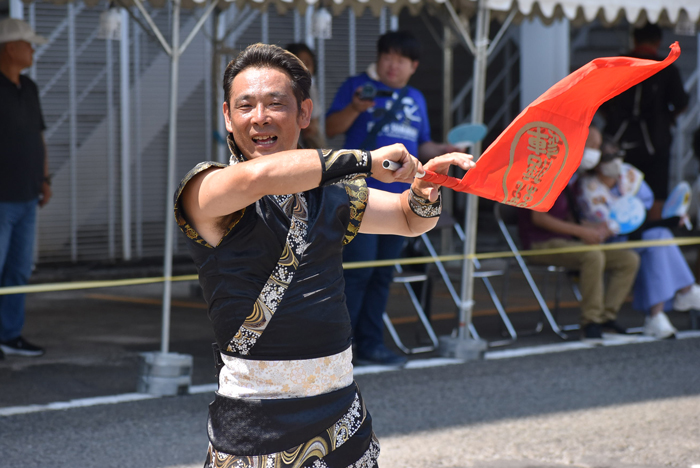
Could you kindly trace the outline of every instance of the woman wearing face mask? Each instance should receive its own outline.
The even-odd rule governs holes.
[[[583,334],[582,339],[593,342],[601,342],[603,330],[625,334],[625,330],[616,321],[617,315],[633,285],[639,265],[639,254],[630,250],[617,250],[613,251],[593,250],[586,252],[576,252],[552,255],[541,255],[530,257],[530,262],[564,267],[579,272],[579,282],[582,298],[580,305],[581,309],[581,326]],[[521,241],[525,249],[543,249],[600,244],[613,234],[604,222],[592,223],[581,223],[575,208],[574,185],[579,176],[596,167],[600,158],[601,133],[593,127],[590,130],[579,171],[571,180],[568,186],[547,213],[525,210],[519,211],[519,228]],[[607,291],[603,280],[606,271],[608,278]]]
[[[686,311],[700,308],[700,287],[695,284],[695,279],[679,248],[675,246],[665,246],[634,249],[639,253],[641,261],[638,275],[635,282],[633,307],[646,313],[644,334],[660,339],[673,337],[676,332],[663,310],[671,310]],[[590,222],[604,222],[615,235],[608,240],[614,242],[629,240],[627,236],[616,235],[620,228],[610,216],[611,204],[622,196],[633,196],[639,199],[648,211],[654,203],[654,194],[644,180],[644,174],[636,168],[624,162],[624,155],[611,140],[604,140],[601,147],[601,159],[593,172],[586,175],[580,181],[578,202],[583,218]],[[630,237],[646,240],[671,239],[673,235],[667,227],[661,227],[657,221],[654,227],[644,225]],[[670,220],[672,224],[678,224],[678,219]]]

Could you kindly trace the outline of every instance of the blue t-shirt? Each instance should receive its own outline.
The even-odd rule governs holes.
[[[401,105],[395,113],[397,118],[383,127],[377,135],[375,144],[373,148],[362,148],[370,150],[396,143],[402,143],[412,155],[417,156],[418,148],[421,144],[430,140],[430,130],[425,99],[421,92],[412,87],[408,87],[408,91],[402,99]],[[349,78],[341,85],[327,114],[329,115],[342,110],[350,104],[357,89],[369,82],[373,84],[377,90],[389,90],[394,92],[391,97],[375,97],[375,106],[361,113],[346,132],[345,149],[360,149],[373,125],[380,121],[383,116],[382,110],[388,108],[398,96],[400,89],[391,88],[381,82],[371,79],[366,73]],[[386,184],[369,177],[367,181],[369,187],[376,188],[395,193],[403,192],[410,185],[403,183]]]

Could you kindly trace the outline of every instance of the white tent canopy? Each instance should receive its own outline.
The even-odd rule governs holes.
[[[654,23],[676,23],[680,20],[689,20],[694,23],[700,22],[700,3],[696,0],[487,0],[489,9],[497,11],[507,11],[516,10],[521,14],[527,16],[536,15],[546,20],[565,17],[574,22],[590,22],[597,19],[609,24],[624,18],[631,23],[641,22],[645,20]]]

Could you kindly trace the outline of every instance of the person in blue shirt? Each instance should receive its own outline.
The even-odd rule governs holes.
[[[424,162],[435,156],[460,150],[451,145],[432,142],[425,98],[420,91],[407,85],[419,64],[420,44],[411,32],[399,31],[384,34],[379,38],[377,46],[377,61],[365,72],[347,79],[340,87],[326,116],[326,133],[328,137],[345,134],[344,148],[370,150],[397,143],[403,144],[408,152]],[[344,272],[346,297],[353,328],[356,347],[355,363],[362,364],[404,365],[406,358],[395,354],[384,345],[382,314],[386,308],[394,267],[349,269]],[[399,236],[359,234],[344,250],[344,261],[349,262],[394,259],[399,257],[405,240]],[[400,183],[386,184],[369,177],[367,181],[369,187],[396,193],[404,192],[409,185]]]

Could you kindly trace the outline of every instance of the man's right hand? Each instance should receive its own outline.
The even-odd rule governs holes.
[[[372,163],[372,177],[385,183],[400,182],[412,183],[417,172],[423,172],[423,168],[418,159],[414,157],[408,152],[403,144],[398,143],[371,151]],[[382,164],[384,160],[389,160],[398,163],[401,167],[395,171],[383,168]]]

